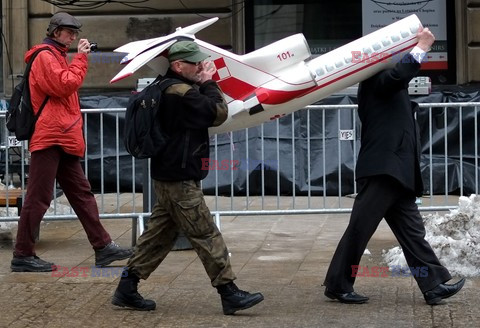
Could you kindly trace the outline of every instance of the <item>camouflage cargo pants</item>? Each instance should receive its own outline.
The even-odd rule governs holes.
[[[209,210],[205,203],[203,193],[200,187],[200,182],[191,181],[167,182],[154,180],[154,186],[157,200],[152,210],[152,215],[148,221],[147,228],[139,238],[132,257],[128,263],[128,268],[137,274],[140,278],[145,279],[157,268],[171,250],[180,229],[189,240],[202,262],[213,286],[221,285],[233,281],[236,277],[232,270],[227,248],[222,236],[214,222]]]

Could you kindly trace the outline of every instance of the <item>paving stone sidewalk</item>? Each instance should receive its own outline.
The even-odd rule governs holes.
[[[241,289],[263,292],[265,300],[259,305],[231,316],[223,315],[218,294],[210,285],[201,263],[193,250],[173,251],[148,280],[140,283],[140,294],[157,301],[157,309],[148,313],[114,308],[110,303],[111,297],[117,285],[119,277],[94,277],[91,268],[94,264],[94,256],[79,221],[53,222],[42,224],[40,240],[37,246],[37,255],[62,267],[76,267],[84,268],[84,273],[76,277],[60,277],[47,273],[11,273],[9,269],[12,251],[10,243],[0,245],[0,327],[273,327],[478,327],[480,320],[479,302],[480,296],[480,278],[469,279],[461,292],[438,306],[427,306],[412,277],[362,277],[357,279],[356,291],[367,295],[371,298],[367,304],[357,305],[339,304],[324,297],[322,284],[329,262],[348,221],[348,215],[330,215],[320,215],[233,217],[222,217],[222,231],[232,256],[233,267],[238,276],[237,283]],[[363,257],[361,265],[382,266],[381,251],[397,244],[387,225],[382,223],[368,246],[371,255]],[[105,226],[117,243],[129,246],[131,239],[131,220],[104,220]]]

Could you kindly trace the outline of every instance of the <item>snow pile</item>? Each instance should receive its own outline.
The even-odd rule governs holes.
[[[429,242],[436,254],[442,264],[449,270],[452,275],[469,276],[480,276],[480,196],[472,195],[469,197],[459,197],[459,207],[444,216],[437,214],[430,214],[423,217],[426,230],[426,235],[425,239]],[[402,249],[397,246],[387,251],[383,250],[383,256],[389,267],[397,266],[408,267]]]

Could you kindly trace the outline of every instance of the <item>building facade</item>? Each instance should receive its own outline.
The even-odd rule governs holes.
[[[138,78],[155,77],[155,73],[147,66],[143,67],[132,76],[113,84],[108,82],[121,68],[119,61],[123,57],[112,50],[131,41],[157,37],[171,33],[178,27],[185,26],[216,16],[220,18],[216,23],[197,34],[198,38],[239,54],[249,52],[293,33],[304,33],[311,48],[312,55],[319,55],[328,50],[356,39],[382,23],[379,17],[402,17],[391,13],[423,13],[431,23],[432,29],[438,28],[437,57],[446,56],[445,64],[424,73],[431,76],[433,84],[460,85],[480,82],[480,0],[469,0],[403,1],[404,6],[399,8],[387,7],[403,2],[395,1],[350,0],[339,2],[324,1],[262,0],[239,1],[229,0],[167,0],[138,3],[127,0],[115,3],[83,1],[39,0],[2,0],[2,56],[0,92],[4,98],[10,97],[13,86],[17,84],[25,66],[23,58],[26,50],[44,39],[50,16],[58,11],[66,11],[77,17],[83,24],[80,36],[98,43],[98,52],[90,55],[89,71],[81,91],[89,93],[135,89]],[[71,54],[77,51],[73,46]]]

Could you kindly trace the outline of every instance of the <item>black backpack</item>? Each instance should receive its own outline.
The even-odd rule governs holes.
[[[25,140],[29,140],[33,134],[35,128],[35,124],[39,117],[49,98],[49,96],[47,96],[41,105],[36,115],[34,113],[30,95],[29,82],[29,75],[32,64],[39,52],[46,50],[52,52],[47,46],[34,52],[28,64],[27,65],[21,81],[15,87],[9,104],[8,111],[6,114],[6,125],[8,130],[15,133],[16,139],[20,141]]]
[[[142,159],[154,157],[162,152],[168,141],[168,136],[163,132],[159,123],[157,115],[161,109],[161,100],[163,91],[173,84],[182,83],[180,80],[158,77],[157,79],[138,93],[130,97],[126,110],[124,130],[124,144],[127,152],[136,158]]]

